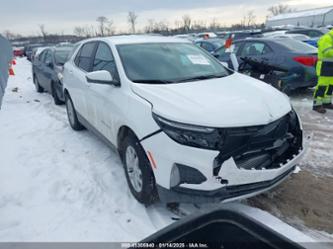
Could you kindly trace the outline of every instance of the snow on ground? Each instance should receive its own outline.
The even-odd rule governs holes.
[[[53,104],[51,96],[47,94],[37,94],[32,83],[30,63],[24,60],[19,60],[16,68],[17,74],[9,83],[0,116],[0,158],[1,162],[0,171],[0,240],[95,240],[107,241],[111,239],[116,241],[139,240],[171,222],[170,215],[161,207],[157,207],[146,209],[135,201],[130,194],[118,156],[88,131],[75,132],[69,127],[64,106],[58,107]],[[18,86],[18,92],[11,91]]]
[[[138,241],[164,227],[174,222],[175,214],[166,209],[164,205],[158,204],[146,208],[137,202],[130,193],[119,157],[104,144],[88,131],[75,132],[69,127],[64,106],[55,106],[50,95],[46,93],[42,94],[36,93],[31,76],[31,64],[24,59],[18,59],[16,69],[17,75],[10,79],[0,116],[0,241]],[[188,213],[194,212],[196,208],[190,204],[181,206]],[[265,212],[264,219],[267,225],[270,215]],[[273,216],[273,225],[278,227],[277,222]]]

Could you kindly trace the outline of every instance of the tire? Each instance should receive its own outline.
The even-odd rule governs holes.
[[[130,133],[124,140],[122,144],[120,153],[124,166],[126,178],[131,192],[136,199],[141,203],[147,206],[155,202],[158,198],[158,197],[154,175],[149,161],[144,150],[140,144],[138,140],[134,135]],[[135,183],[135,178],[140,182]]]
[[[77,117],[77,114],[72,101],[69,95],[67,94],[65,95],[65,99],[67,114],[69,123],[73,130],[78,131],[83,130],[84,128],[84,127],[80,122]]]
[[[43,93],[44,91],[43,87],[41,87],[36,76],[34,76],[33,79],[34,84],[37,92],[39,93]]]
[[[53,82],[51,84],[51,92],[53,93],[51,93],[54,100],[55,105],[61,105],[65,103],[60,99],[57,91],[56,86],[57,83]]]

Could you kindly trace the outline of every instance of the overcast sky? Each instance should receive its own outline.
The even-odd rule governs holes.
[[[96,25],[96,18],[102,15],[113,20],[116,31],[128,31],[127,15],[128,11],[135,11],[138,16],[138,28],[143,29],[149,19],[168,22],[170,26],[174,26],[176,20],[180,20],[184,14],[188,14],[195,20],[205,21],[209,24],[214,18],[223,24],[229,25],[230,24],[240,22],[241,18],[250,10],[254,11],[257,22],[263,22],[268,14],[267,9],[271,6],[280,3],[287,4],[299,10],[332,5],[332,0],[251,0],[147,0],[41,0],[11,0],[0,2],[0,32],[7,30],[15,33],[28,34],[39,34],[38,24],[44,24],[46,29],[49,33],[53,32],[71,34],[75,26],[92,25]]]

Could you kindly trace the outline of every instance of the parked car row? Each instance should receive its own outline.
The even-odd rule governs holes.
[[[225,67],[213,56],[192,43],[183,39],[153,36],[120,36],[114,37],[89,39],[79,43],[71,51],[60,48],[49,48],[44,50],[34,62],[33,68],[36,91],[46,90],[51,92],[55,100],[65,101],[70,126],[75,130],[89,129],[118,152],[124,165],[125,175],[131,192],[140,203],[149,204],[159,199],[164,202],[192,202],[227,201],[251,196],[270,189],[283,181],[295,168],[303,153],[303,141],[300,120],[291,106],[287,96],[265,83],[233,71]],[[265,50],[259,45],[254,45],[255,50]],[[243,51],[254,50],[245,47]],[[59,66],[64,70],[58,71]]]

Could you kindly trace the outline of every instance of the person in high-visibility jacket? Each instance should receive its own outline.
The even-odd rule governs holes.
[[[326,109],[333,109],[332,101],[333,85],[333,29],[330,32],[321,37],[318,43],[318,61],[316,69],[317,70],[318,82],[314,94],[314,101],[313,110],[314,110],[320,113],[326,113]]]

